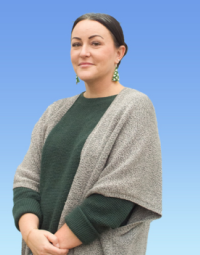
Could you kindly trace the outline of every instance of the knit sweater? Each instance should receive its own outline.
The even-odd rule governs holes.
[[[59,230],[65,222],[66,215],[68,215],[78,206],[82,204],[84,200],[92,195],[100,194],[106,197],[112,197],[127,200],[136,204],[131,212],[128,220],[124,226],[120,226],[116,228],[110,228],[100,234],[100,236],[88,244],[82,244],[69,250],[68,255],[86,255],[90,254],[101,255],[119,255],[124,254],[145,255],[148,233],[151,221],[158,219],[162,216],[162,181],[161,146],[159,137],[155,110],[151,101],[148,96],[143,93],[131,88],[125,87],[114,99],[90,134],[85,141],[81,151],[79,164],[62,211],[58,226]],[[58,100],[48,107],[34,127],[29,148],[22,162],[18,167],[15,174],[13,189],[23,187],[40,193],[40,180],[42,151],[49,134],[66,113],[73,107],[81,94]],[[32,255],[30,250],[22,238],[22,255]]]
[[[48,136],[43,147],[41,163],[40,188],[40,193],[31,189],[20,187],[14,189],[14,202],[13,213],[16,227],[19,229],[18,222],[20,217],[26,213],[33,213],[37,215],[39,219],[39,228],[47,230],[53,233],[57,231],[59,221],[62,211],[79,164],[81,151],[85,141],[116,96],[117,95],[99,98],[85,98],[82,92],[72,107],[66,113],[53,129]],[[73,209],[74,210],[65,216],[65,221],[70,228],[74,233],[84,244],[88,244],[100,236],[100,234],[109,229],[125,225],[135,204],[128,200],[112,197],[107,197],[100,194],[93,194],[88,197],[79,205]]]

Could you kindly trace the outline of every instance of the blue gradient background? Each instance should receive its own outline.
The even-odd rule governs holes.
[[[135,1],[131,0],[117,1],[78,1],[1,1],[0,8],[0,99],[1,129],[0,135],[1,179],[0,191],[1,201],[1,230],[0,234],[1,254],[21,254],[21,233],[15,228],[12,214],[13,198],[12,188],[14,175],[17,167],[22,161],[28,149],[33,128],[36,123],[48,106],[57,100],[79,94],[86,89],[83,81],[76,86],[75,79],[75,73],[71,64],[70,55],[70,38],[72,25],[76,18],[85,13],[92,12],[106,13],[112,15],[120,22],[124,32],[125,40],[129,48],[119,68],[120,81],[123,86],[136,89],[148,95],[155,107],[162,150],[163,168],[163,217],[151,223],[147,247],[147,255],[200,254],[199,240],[200,217],[200,192],[199,135],[200,121],[199,116],[200,102],[200,1],[171,1]]]

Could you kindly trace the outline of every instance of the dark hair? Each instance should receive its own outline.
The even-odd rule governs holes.
[[[86,14],[85,14],[76,19],[73,25],[71,32],[71,34],[73,30],[77,23],[83,20],[92,20],[100,22],[103,25],[110,31],[112,37],[116,48],[118,48],[122,45],[124,45],[126,48],[124,56],[125,56],[128,50],[128,46],[127,45],[124,41],[124,36],[123,31],[119,22],[113,17],[107,14],[97,13],[88,13]],[[117,66],[118,68],[119,66],[121,61],[120,61]]]

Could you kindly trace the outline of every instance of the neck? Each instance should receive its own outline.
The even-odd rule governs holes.
[[[114,95],[119,93],[124,87],[125,86],[121,85],[118,81],[116,82],[112,82],[114,81],[108,82],[104,81],[100,80],[102,81],[97,81],[93,82],[89,81],[85,82],[86,92],[84,93],[84,97],[89,98],[105,97]]]

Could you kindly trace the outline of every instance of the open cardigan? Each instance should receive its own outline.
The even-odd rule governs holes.
[[[70,250],[68,254],[81,255],[91,254],[100,255],[116,255],[121,254],[134,255],[145,255],[150,222],[162,216],[162,172],[161,149],[156,117],[154,108],[152,103],[148,96],[132,88],[125,87],[115,98],[91,133],[87,138],[81,152],[79,164],[59,221],[58,230],[65,222],[65,216],[68,214],[87,197],[95,193],[101,194],[108,197],[114,197],[128,200],[137,204],[134,209],[126,225],[113,229],[111,228],[101,234],[99,238],[87,245],[82,244]],[[60,120],[77,99],[79,95],[58,100],[49,106],[36,124],[32,132],[31,143],[22,163],[18,167],[15,175],[13,188],[20,187],[25,187],[33,190],[39,192],[40,188],[40,165],[42,149],[45,141],[48,135],[52,129]],[[32,253],[22,238],[22,255],[29,255]]]

